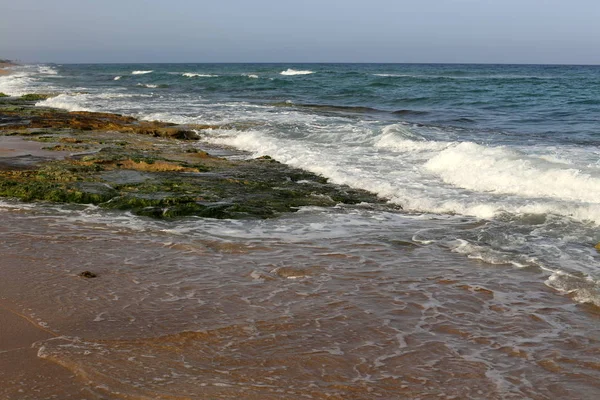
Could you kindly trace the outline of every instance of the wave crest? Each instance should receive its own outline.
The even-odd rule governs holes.
[[[424,166],[427,170],[440,176],[444,182],[467,189],[479,192],[490,192],[536,198],[553,198],[558,200],[579,201],[591,203],[597,203],[600,198],[600,176],[591,171],[585,172],[579,169],[569,168],[565,164],[552,162],[540,157],[526,155],[517,151],[502,147],[488,147],[469,142],[464,142],[447,149],[430,159]]]
[[[183,73],[182,76],[190,78],[197,77],[218,77],[218,75],[206,74],[195,73],[185,72],[187,73]]]
[[[308,70],[295,70],[290,68],[286,70],[281,72],[280,74],[283,75],[288,76],[301,75],[305,75],[312,74],[315,72]]]
[[[407,126],[399,124],[395,124],[384,127],[381,134],[374,144],[376,148],[391,150],[401,152],[424,152],[439,151],[448,147],[452,143],[444,142],[430,141],[412,132]]]

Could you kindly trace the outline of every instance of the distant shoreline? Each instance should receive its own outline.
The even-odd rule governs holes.
[[[0,75],[6,75],[11,73],[12,72],[6,69],[7,68],[15,66],[17,65],[11,62],[1,61],[0,62]]]

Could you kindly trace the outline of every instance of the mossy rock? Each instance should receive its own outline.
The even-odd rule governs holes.
[[[158,198],[151,196],[131,195],[116,197],[101,205],[103,208],[125,210],[130,211],[136,215],[145,216],[156,218],[173,218],[193,215],[206,217],[219,218],[218,212],[196,202],[195,199],[187,196],[169,196]]]
[[[34,201],[39,200],[60,203],[97,204],[103,203],[109,200],[111,196],[106,194],[94,193],[90,193],[79,190],[69,184],[63,183],[32,181],[0,180],[0,196],[6,197],[17,198],[24,201]]]
[[[57,96],[53,94],[45,94],[34,93],[30,94],[26,94],[19,97],[20,100],[29,101],[38,101],[45,100],[52,97],[53,97]]]
[[[10,97],[10,96],[2,92],[0,92],[0,98],[5,97]]]

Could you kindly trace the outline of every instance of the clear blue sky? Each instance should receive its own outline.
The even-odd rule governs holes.
[[[600,64],[600,0],[271,0],[0,0],[0,58],[20,59],[24,61],[66,62],[431,62]]]

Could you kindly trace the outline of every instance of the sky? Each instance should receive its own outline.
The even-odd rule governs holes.
[[[600,64],[600,0],[277,0],[0,0],[0,58],[18,59],[24,62],[86,63],[137,62],[386,62],[409,63],[523,63],[554,64]]]

